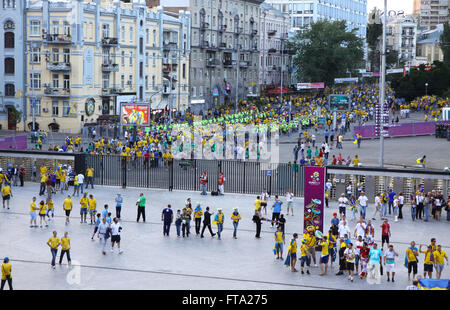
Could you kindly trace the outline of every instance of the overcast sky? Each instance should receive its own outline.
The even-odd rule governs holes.
[[[387,0],[387,9],[390,10],[403,10],[406,14],[410,14],[412,13],[413,5],[413,0]],[[367,9],[369,13],[374,7],[380,8],[378,9],[383,9],[384,5],[384,0],[368,0],[367,3]]]

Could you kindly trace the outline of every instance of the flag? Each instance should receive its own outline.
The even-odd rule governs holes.
[[[419,280],[419,286],[424,290],[448,290],[450,287],[450,280],[446,279],[430,279],[422,278],[420,279]]]
[[[359,139],[355,136],[353,136],[354,140],[353,143],[356,144],[357,144],[358,140]]]

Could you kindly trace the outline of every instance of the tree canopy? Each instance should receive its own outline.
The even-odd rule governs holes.
[[[356,29],[346,31],[346,21],[331,21],[323,20],[311,24],[309,29],[303,31],[299,31],[289,43],[289,47],[294,51],[293,61],[297,69],[298,78],[302,81],[307,82],[324,82],[328,85],[333,84],[335,78],[344,77],[348,76],[347,71],[355,75],[357,69],[363,67],[363,40],[356,35]]]

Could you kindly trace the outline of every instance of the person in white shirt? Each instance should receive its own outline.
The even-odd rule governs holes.
[[[289,210],[291,210],[291,215],[294,216],[293,211],[293,198],[294,196],[291,190],[288,190],[285,196],[286,196],[287,208],[287,215],[289,215]]]
[[[346,198],[344,193],[342,193],[340,198],[338,199],[339,207],[339,211],[342,221],[342,216],[345,216],[346,214],[346,206],[349,204],[349,200]]]
[[[361,257],[361,256],[360,252],[363,247],[364,243],[363,238],[362,240],[362,235],[358,235],[357,242],[356,240],[354,245],[355,251],[355,262],[356,274],[359,274],[359,264]]]
[[[398,258],[399,254],[394,251],[392,243],[388,248],[384,254],[384,261],[385,269],[387,276],[387,280],[389,283],[390,279],[390,274],[392,274],[392,282],[394,282],[395,272],[395,259],[396,255]]]
[[[366,226],[365,222],[364,222],[362,217],[361,216],[355,227],[354,232],[354,237],[357,238],[359,236],[364,236],[365,232]]]
[[[107,240],[109,237],[109,233],[110,227],[109,223],[106,222],[106,218],[104,217],[103,216],[102,221],[98,226],[98,236],[102,245],[102,251],[103,255],[106,255],[106,253],[105,249]]]
[[[348,226],[345,220],[344,220],[339,224],[338,233],[338,237],[343,237],[346,233],[349,236],[351,236],[349,227]]]
[[[261,197],[262,203],[261,201],[261,206],[264,210],[264,214],[267,215],[267,205],[269,197],[269,194],[268,194],[266,189],[263,189],[263,191],[261,195]]]
[[[350,198],[352,195],[353,189],[351,181],[348,186],[346,188],[347,198]]]
[[[116,216],[113,220],[113,222],[111,225],[111,241],[112,243],[111,252],[114,252],[114,244],[117,243],[117,247],[119,251],[119,255],[120,254],[123,252],[120,247],[120,241],[121,241],[120,237],[120,233],[122,229],[121,225],[117,217]]]
[[[372,220],[376,220],[376,216],[378,212],[380,216],[380,220],[382,219],[381,210],[382,205],[381,204],[381,200],[380,195],[378,192],[375,197],[375,209]]]
[[[397,197],[398,196],[394,196],[393,207],[393,211],[395,219],[395,220],[393,221],[398,222],[399,205],[399,201]]]
[[[81,173],[79,173],[78,176],[78,183],[79,189],[80,189],[82,194],[83,194],[84,182],[84,175]]]
[[[367,196],[366,196],[364,191],[361,191],[361,195],[358,198],[359,203],[360,207],[360,214],[365,220],[367,207],[368,203],[368,199]]]
[[[398,199],[399,201],[399,212],[398,219],[402,219],[403,217],[402,212],[402,208],[403,208],[405,197],[404,199],[403,193],[399,193]]]

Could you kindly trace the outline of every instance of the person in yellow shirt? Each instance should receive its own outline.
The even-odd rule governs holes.
[[[283,245],[285,242],[285,238],[284,233],[281,226],[278,226],[277,230],[274,235],[275,235],[275,245],[274,249],[276,256],[277,254],[277,259],[283,259],[282,255],[283,253]]]
[[[59,177],[60,177],[60,185],[61,193],[63,193],[63,190],[66,190],[66,181],[67,173],[65,169],[61,170]]]
[[[39,209],[40,225],[41,229],[42,227],[42,222],[46,223],[45,224],[45,227],[48,227],[47,220],[46,222],[47,211],[47,207],[43,200],[41,201],[38,208]]]
[[[75,174],[73,183],[74,191],[72,195],[72,196],[76,197],[75,196],[76,193],[78,197],[79,195],[79,185],[78,176],[79,175]]]
[[[32,201],[30,204],[30,224],[30,228],[37,227],[36,218],[36,211],[40,209],[36,206],[36,197],[34,197],[33,196]],[[34,226],[33,224],[34,222]]]
[[[295,267],[297,259],[297,242],[298,234],[296,233],[293,234],[293,238],[290,242],[288,249],[288,254],[290,257],[290,263],[291,271],[293,272],[297,272],[297,270]]]
[[[65,231],[63,239],[62,237],[60,241],[61,247],[61,252],[59,262],[59,266],[60,264],[61,266],[64,255],[67,254],[68,265],[70,266],[71,265],[70,250],[70,237],[68,236],[68,232],[66,232]]]
[[[66,221],[66,226],[69,222],[70,212],[71,212],[73,205],[73,203],[70,195],[68,195],[68,197],[64,200],[63,205],[64,211],[65,209]]]
[[[300,261],[301,263],[301,274],[304,274],[304,267],[306,263],[306,273],[309,274],[310,274],[309,269],[310,271],[310,258],[307,252],[306,239],[303,239],[300,247],[301,253]]]
[[[327,274],[327,270],[329,257],[329,248],[330,244],[328,240],[327,236],[323,236],[322,243],[321,241],[320,245],[322,249],[321,251],[320,266],[321,271],[320,275],[325,275]]]
[[[262,199],[261,201],[260,196],[257,196],[255,202],[254,201],[255,211],[256,211],[260,212],[261,208]]]
[[[47,173],[47,168],[45,167],[44,166],[46,172],[44,173],[42,173],[43,170],[42,169],[43,167],[41,167],[41,175],[40,185],[40,189],[39,196],[44,195],[46,187],[46,183],[47,179],[49,176]]]
[[[89,202],[89,200],[87,196],[87,193],[84,193],[82,198],[80,200],[80,217],[81,215],[80,223],[87,223],[86,216],[87,218],[87,210]]]
[[[3,203],[3,208],[5,208],[5,200],[7,204],[7,208],[9,211],[10,207],[10,202],[9,204],[10,199],[13,195],[12,196],[12,191],[10,186],[8,183],[4,183],[6,184],[1,188]]]
[[[426,278],[427,273],[430,279],[432,278],[433,266],[435,262],[435,259],[433,254],[432,247],[431,245],[428,246],[426,250],[422,250],[422,245],[420,245],[419,250],[419,252],[425,254],[424,267],[424,278]]]
[[[89,195],[89,200],[88,202],[89,206],[89,210],[91,225],[95,222],[96,207],[97,203],[96,199],[94,198],[92,194]]]
[[[94,168],[93,168],[90,166],[87,170],[86,172],[87,176],[86,189],[87,189],[89,184],[91,184],[91,188],[93,189],[94,188],[93,184],[94,174]]]
[[[54,218],[54,203],[51,197],[49,196],[46,201],[47,207],[47,216],[49,221]],[[51,214],[51,219],[50,216],[50,212]]]
[[[58,248],[60,244],[60,240],[57,236],[57,232],[55,231],[53,231],[53,236],[48,239],[47,244],[49,247],[51,251],[52,257],[51,265],[54,270],[55,268],[55,262],[58,250]]]
[[[437,247],[436,251],[433,252],[434,258],[434,264],[436,271],[436,278],[439,279],[441,278],[441,275],[444,268],[444,258],[447,262],[447,267],[449,263],[449,261],[446,252],[441,249],[441,245],[437,245]]]
[[[233,225],[234,229],[233,234],[233,238],[236,239],[237,239],[237,229],[240,219],[241,221],[241,216],[239,212],[238,213],[238,208],[234,208],[234,210],[231,216],[231,218]]]
[[[1,281],[0,290],[3,290],[6,283],[7,281],[10,290],[13,290],[12,283],[12,273],[11,275],[12,270],[12,266],[9,262],[9,258],[7,257],[5,257],[1,266],[1,273],[2,273],[1,277]]]
[[[355,156],[352,161],[353,166],[358,167],[359,163],[359,160],[358,155],[355,155]]]
[[[307,252],[310,258],[314,263],[315,266],[317,267],[315,251],[316,245],[316,237],[314,236],[314,232],[312,229],[305,234],[303,236],[304,239],[306,239]]]
[[[193,214],[194,216],[195,225],[196,235],[198,235],[200,234],[201,222],[202,214],[203,216],[203,211],[199,203],[194,210]]]

